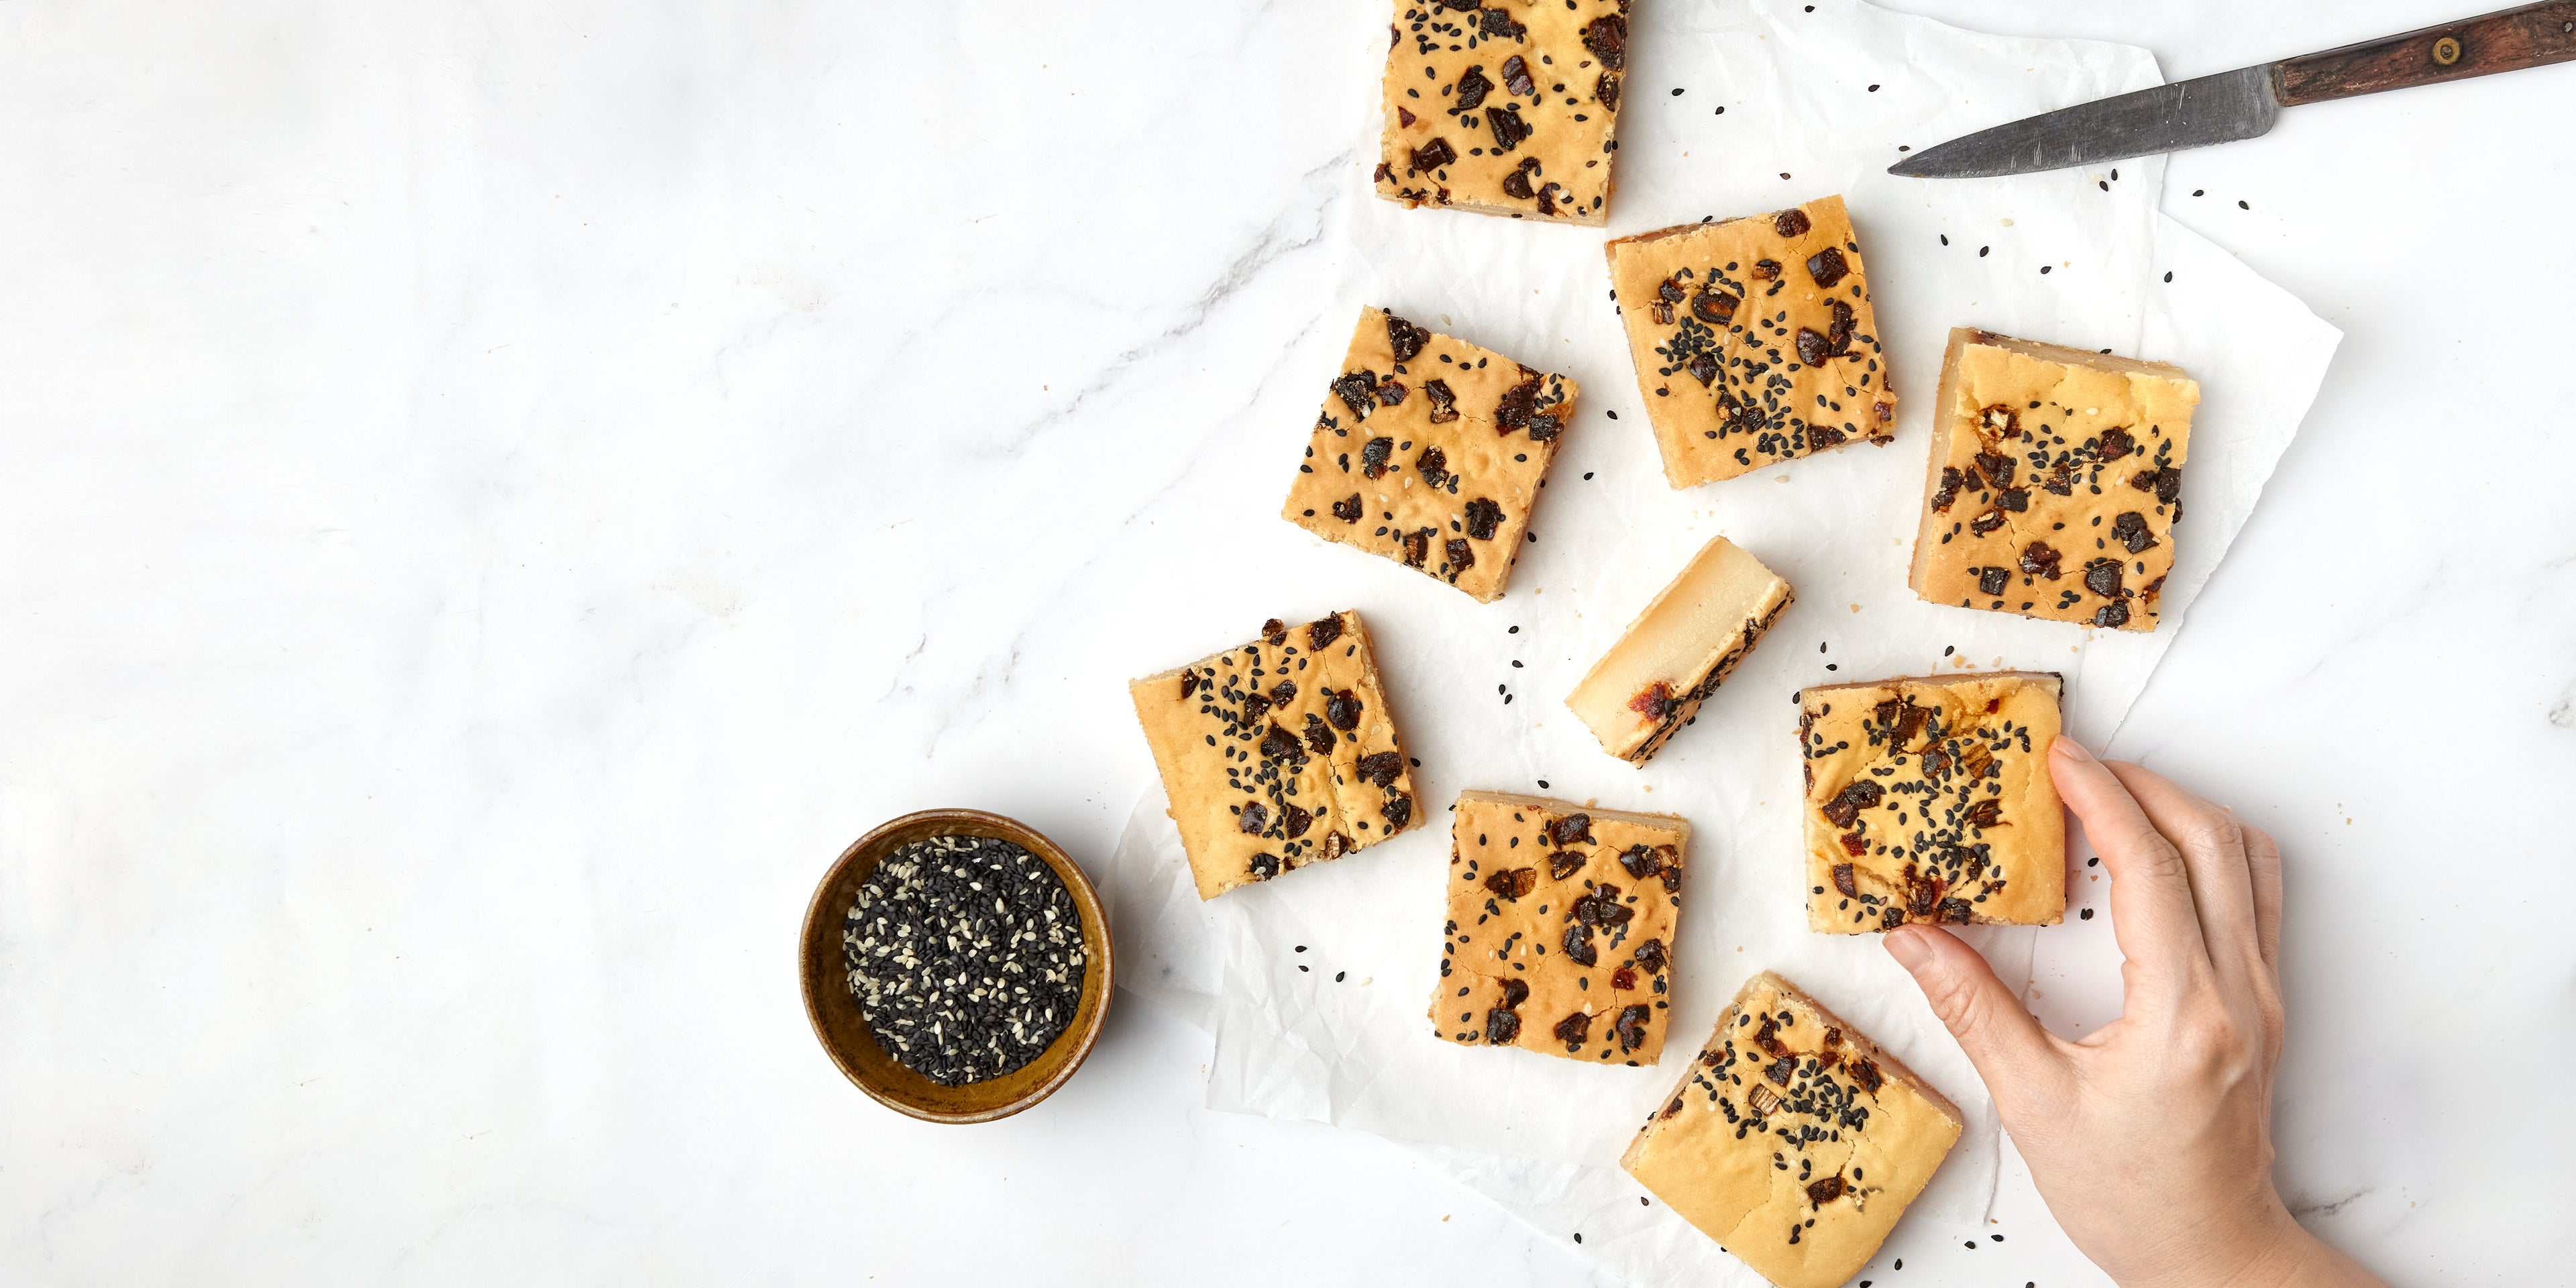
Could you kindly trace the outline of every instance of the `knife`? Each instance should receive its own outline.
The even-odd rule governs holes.
[[[2576,60],[2576,0],[2551,0],[2485,16],[2087,103],[1970,134],[1908,157],[1887,169],[1893,175],[1924,178],[1996,177],[2075,167],[2258,137],[2270,131],[2285,107]]]

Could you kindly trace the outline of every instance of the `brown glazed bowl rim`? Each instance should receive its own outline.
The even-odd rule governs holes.
[[[818,883],[804,917],[800,947],[801,988],[806,1012],[819,1042],[838,1069],[858,1088],[887,1107],[923,1121],[956,1124],[986,1122],[1013,1115],[1040,1102],[1063,1085],[1088,1056],[1102,1030],[1114,984],[1114,966],[1106,913],[1089,879],[1061,848],[1036,830],[1005,816],[973,809],[949,808],[913,812],[883,823],[847,847]],[[939,835],[964,835],[1011,841],[1039,857],[1059,876],[1077,907],[1088,962],[1075,1014],[1044,1052],[1029,1063],[997,1079],[945,1088],[893,1060],[875,1040],[849,984],[843,949],[843,929],[858,888],[885,855],[905,844]]]

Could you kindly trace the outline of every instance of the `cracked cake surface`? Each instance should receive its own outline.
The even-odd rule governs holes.
[[[1456,803],[1440,976],[1428,1012],[1438,1036],[1461,1045],[1514,1046],[1585,1062],[1651,1065],[1659,1058],[1664,1043],[1682,876],[1687,859],[1690,825],[1677,816],[1607,810],[1525,795],[1469,790]]]
[[[1131,682],[1131,695],[1158,769],[1202,899],[1376,844],[1420,823],[1409,769],[1360,614],[1346,610],[1293,628],[1272,618],[1259,639],[1187,666]]]
[[[2143,632],[2156,627],[2182,509],[2180,490],[2199,387],[2179,368],[1959,328],[1952,332],[1936,409],[1934,435],[1910,582],[1920,597],[1934,603]]]
[[[1372,178],[1379,196],[1412,208],[1430,205],[1512,217],[1596,225],[1606,222],[1616,150],[1615,130],[1628,58],[1627,0],[1396,0],[1382,90],[1384,117],[1381,152]]]
[[[1703,224],[1683,225],[1612,241],[1606,246],[1613,291],[1670,486],[1686,488],[1862,440],[1884,444],[1894,435],[1896,406],[1858,241],[1841,196],[1830,196],[1782,211]]]
[[[1958,1108],[1898,1060],[1788,981],[1766,970],[1746,982],[1674,1090],[1654,1110],[1621,1159],[1622,1167],[1675,1212],[1767,1279],[1785,1288],[1836,1288],[1864,1267],[1937,1169],[1963,1130]]]
[[[1644,610],[1566,699],[1568,707],[1582,718],[1608,753],[1636,764],[1647,763],[1676,731],[1694,721],[1703,703],[1746,656],[1795,597],[1787,582],[1723,536],[1712,539]]]
[[[1907,922],[2057,924],[2065,908],[2064,812],[2046,763],[2048,747],[2060,731],[2061,678],[2053,673],[1989,672],[1816,687],[1801,691],[1800,737],[1804,762],[1804,845],[1810,929],[1821,933],[1875,933]]]
[[[1487,602],[1502,597],[1547,473],[1573,415],[1577,385],[1373,307],[1364,309],[1340,372],[1332,380],[1281,516],[1318,536],[1393,560]]]

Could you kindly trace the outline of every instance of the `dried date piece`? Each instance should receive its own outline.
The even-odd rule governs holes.
[[[1716,288],[1704,288],[1691,300],[1691,312],[1700,320],[1715,326],[1724,326],[1729,324],[1741,306],[1741,299],[1733,294]]]
[[[2085,586],[2094,594],[2107,598],[2121,598],[2123,594],[2123,566],[2118,560],[2104,558],[2094,560],[2087,565],[2083,578]]]
[[[1309,750],[1316,755],[1328,755],[1338,742],[1338,738],[1317,714],[1310,712],[1305,717],[1304,739]]]
[[[2098,441],[2097,454],[2099,459],[2105,462],[2114,461],[2128,456],[2135,448],[2134,438],[2128,430],[2121,428],[2112,428],[2103,432]]]
[[[1390,469],[1389,460],[1394,449],[1394,440],[1389,437],[1371,438],[1364,446],[1361,455],[1363,475],[1372,480],[1382,478]]]
[[[1940,481],[1930,500],[1930,507],[1937,512],[1948,512],[1957,499],[1966,480],[1957,467],[1943,466],[1940,473]]]
[[[1396,793],[1381,806],[1381,814],[1392,830],[1401,831],[1410,820],[1414,802],[1408,794]]]
[[[1490,540],[1495,536],[1503,516],[1501,507],[1489,498],[1478,497],[1470,501],[1465,508],[1464,517],[1467,534],[1476,540]]]
[[[1808,327],[1800,327],[1795,334],[1795,349],[1802,363],[1810,367],[1821,367],[1832,355],[1832,344],[1827,336]]]
[[[1613,111],[1617,111],[1621,90],[1622,77],[1616,72],[1605,71],[1597,78],[1595,90],[1596,96],[1605,107]]]
[[[1375,390],[1377,378],[1373,372],[1364,369],[1337,377],[1332,384],[1333,389],[1355,416],[1363,420],[1376,405]]]
[[[1354,731],[1364,704],[1351,689],[1328,694],[1325,711],[1327,720],[1337,729],[1347,732]]]
[[[1408,320],[1390,313],[1386,320],[1392,352],[1397,363],[1408,362],[1419,354],[1427,344],[1432,335],[1427,329],[1412,323]]]
[[[1434,172],[1457,161],[1458,155],[1453,146],[1444,138],[1434,138],[1429,142],[1412,150],[1410,159],[1412,170],[1417,173]]]
[[[1517,40],[1525,34],[1526,27],[1513,19],[1508,11],[1496,7],[1482,10],[1481,33],[1485,38],[1508,38]]]
[[[1472,111],[1480,107],[1486,97],[1495,86],[1493,82],[1485,76],[1482,65],[1470,65],[1456,83],[1456,110],[1461,112]]]
[[[1562,816],[1547,823],[1544,829],[1549,840],[1559,848],[1592,841],[1590,828],[1591,820],[1587,813],[1575,813]]]
[[[1621,967],[1612,971],[1611,986],[1616,991],[1634,991],[1638,984],[1638,978],[1633,968]]]
[[[1534,98],[1537,93],[1537,88],[1526,61],[1522,55],[1514,54],[1507,58],[1502,67],[1503,85],[1511,95],[1521,98]]]
[[[1499,1007],[1488,1010],[1485,1038],[1489,1044],[1508,1045],[1515,1042],[1519,1033],[1521,1023],[1516,1011]]]
[[[1265,642],[1275,647],[1284,644],[1286,637],[1286,628],[1283,622],[1277,618],[1266,619],[1262,628],[1262,637]]]
[[[1381,382],[1376,391],[1376,399],[1381,406],[1398,406],[1406,396],[1407,388],[1400,382],[1390,378]]]
[[[1282,727],[1273,723],[1263,737],[1259,748],[1262,755],[1272,760],[1288,760],[1298,755],[1300,744],[1298,738]]]
[[[1285,836],[1292,839],[1300,837],[1311,828],[1313,817],[1311,813],[1299,807],[1291,805],[1284,808],[1283,817],[1283,829]]]
[[[1341,618],[1337,615],[1315,620],[1307,625],[1307,634],[1310,651],[1320,651],[1339,639],[1344,632],[1344,624]]]
[[[1628,36],[1628,28],[1624,16],[1613,14],[1596,19],[1586,26],[1581,41],[1606,70],[1615,71],[1625,70],[1625,47]]]
[[[2050,580],[2057,580],[2060,575],[2061,554],[2044,542],[2034,541],[2026,546],[2019,559],[2019,567],[2024,573]]]
[[[1845,828],[1852,825],[1859,811],[1877,806],[1886,793],[1878,783],[1864,779],[1849,783],[1834,799],[1823,807],[1824,816],[1838,828]]]
[[[2103,606],[2097,611],[2094,621],[2095,625],[2107,628],[2117,628],[2125,625],[2130,620],[2130,612],[2125,601],[2114,601]]]
[[[1839,1173],[1811,1182],[1805,1186],[1805,1192],[1812,1205],[1818,1207],[1842,1197],[1846,1188],[1844,1178]]]
[[[1752,277],[1757,280],[1767,281],[1776,280],[1781,276],[1783,266],[1776,260],[1765,258],[1755,262],[1750,271]]]
[[[1361,758],[1357,763],[1357,769],[1362,778],[1382,789],[1390,787],[1403,769],[1403,757],[1394,751],[1385,751]]]
[[[2115,517],[2112,527],[2113,538],[2121,542],[2130,553],[2140,553],[2161,543],[2149,532],[2144,516],[2140,512],[2130,511],[2121,513]]]
[[[1498,870],[1487,877],[1483,884],[1489,890],[1501,897],[1515,901],[1533,891],[1537,882],[1537,874],[1534,868],[1523,868]]]
[[[1994,404],[1982,408],[1978,416],[1977,427],[1981,436],[2003,439],[2014,439],[2022,436],[2017,409],[2007,404]]]
[[[1623,1008],[1613,1026],[1623,1053],[1633,1052],[1643,1045],[1646,1038],[1647,1024],[1651,1017],[1651,1007],[1637,1003]]]
[[[1445,543],[1444,551],[1447,562],[1447,570],[1453,582],[1458,575],[1475,566],[1475,558],[1471,547],[1465,538],[1450,538]]]
[[[1851,863],[1834,864],[1832,868],[1833,883],[1838,892],[1848,898],[1857,898],[1859,893],[1856,887],[1855,868]]]
[[[1638,967],[1650,973],[1663,972],[1668,960],[1666,948],[1660,939],[1648,939],[1637,945],[1632,953],[1632,957]]]
[[[1666,850],[1670,847],[1650,847],[1641,844],[1632,846],[1619,857],[1619,862],[1632,878],[1643,880],[1662,872],[1667,864]]]
[[[1803,210],[1795,208],[1777,213],[1774,222],[1776,234],[1785,239],[1793,239],[1804,235],[1812,229],[1812,220]]]
[[[1533,132],[1515,108],[1496,107],[1485,111],[1486,120],[1495,137],[1497,152],[1511,152]]]
[[[1548,860],[1551,877],[1560,881],[1580,870],[1585,866],[1588,860],[1581,854],[1568,851],[1557,851],[1550,854]]]
[[[1589,1029],[1593,1018],[1589,1013],[1578,1011],[1569,1014],[1554,1026],[1554,1034],[1557,1039],[1568,1044],[1569,1048],[1579,1047],[1588,1041]]]
[[[1995,488],[2011,487],[2017,462],[2009,457],[1998,453],[1980,452],[1974,455],[1975,465],[1987,479],[1991,479]]]
[[[1712,385],[1720,370],[1720,364],[1715,354],[1703,351],[1692,356],[1684,365],[1684,370],[1700,382],[1705,387]]]
[[[1434,535],[1431,529],[1423,528],[1402,537],[1403,562],[1407,567],[1422,568],[1427,561],[1430,538]]]
[[[1848,1072],[1864,1091],[1875,1094],[1883,1084],[1883,1076],[1873,1061],[1865,1058],[1856,1058],[1849,1063]]]
[[[1239,829],[1244,833],[1257,835],[1263,833],[1268,826],[1269,812],[1267,805],[1257,801],[1244,803],[1239,813],[1238,822]]]
[[[1979,587],[1981,593],[1991,596],[2003,595],[2008,587],[2010,570],[2006,568],[1989,566],[1978,569]]]
[[[1591,941],[1591,928],[1579,922],[1567,924],[1560,947],[1567,958],[1585,967],[1597,966],[1598,954]]]
[[[1681,701],[1667,681],[1657,680],[1642,689],[1629,703],[1629,708],[1648,719],[1660,722],[1679,709]]]
[[[1424,392],[1432,407],[1429,417],[1430,422],[1436,424],[1452,422],[1459,418],[1455,408],[1455,396],[1443,379],[1434,379],[1425,383]]]
[[[1445,469],[1447,457],[1444,450],[1437,446],[1428,446],[1418,455],[1414,466],[1430,487],[1437,488],[1444,486],[1450,477]]]
[[[2172,504],[2178,497],[2180,471],[2177,467],[2165,466],[2158,468],[2139,472],[2130,479],[2131,486],[2137,490],[2151,492],[2161,503]]]
[[[1532,199],[1536,194],[1532,180],[1540,168],[1539,158],[1534,157],[1524,157],[1519,166],[1505,175],[1501,182],[1501,188],[1507,196],[1524,200]]]
[[[1280,859],[1276,856],[1263,851],[1250,856],[1247,866],[1248,872],[1256,878],[1266,880],[1277,876],[1280,870]]]
[[[1831,289],[1850,274],[1850,270],[1846,258],[1839,248],[1828,246],[1807,260],[1806,267],[1818,287],[1824,289]]]
[[[1360,494],[1355,493],[1344,500],[1333,503],[1331,511],[1335,517],[1349,523],[1356,523],[1364,513]]]
[[[1495,417],[1499,432],[1504,433],[1531,428],[1541,390],[1541,380],[1535,372],[1505,392],[1498,402]]]

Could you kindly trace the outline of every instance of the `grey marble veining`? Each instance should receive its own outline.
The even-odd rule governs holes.
[[[19,7],[0,24],[10,194],[0,201],[0,409],[0,1279],[20,1283],[600,1281],[1591,1284],[1571,1231],[1534,1232],[1384,1141],[1195,1110],[1206,1044],[1188,1028],[1123,1008],[1085,1071],[1038,1111],[975,1130],[924,1127],[858,1097],[818,1053],[796,1001],[789,945],[813,879],[851,837],[895,812],[958,803],[1011,812],[1087,856],[1104,854],[1147,772],[1122,689],[1169,621],[1269,616],[1257,559],[1191,535],[1278,502],[1282,439],[1249,409],[1332,364],[1331,229],[1374,104],[1376,0],[1260,4],[174,8],[121,0]],[[2568,68],[2295,111],[2268,140],[2175,158],[2164,207],[2297,293],[2348,336],[2323,398],[2117,746],[2275,830],[2289,856],[2291,1037],[2277,1110],[2282,1190],[2306,1221],[2400,1283],[2563,1283],[2576,1263],[2549,1157],[2576,1129],[2555,1088],[2576,1056],[2576,942],[2555,927],[2570,843],[2550,822],[2576,759],[2576,528],[2560,495],[2576,464],[2555,372],[2568,348],[2570,145],[2523,123],[2563,116]],[[1919,3],[1950,22],[2148,44],[2179,77],[2422,24],[2418,7]],[[2006,1155],[1991,1244],[1912,1224],[1889,1246],[1904,1283],[2096,1283]],[[2038,1006],[2060,1033],[2100,1024],[2118,983],[2106,919],[2042,942]],[[1648,466],[1632,443],[1578,468]]]

